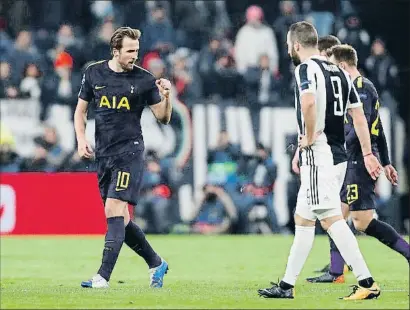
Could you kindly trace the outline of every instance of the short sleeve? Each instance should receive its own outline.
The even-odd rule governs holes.
[[[78,96],[79,98],[89,102],[93,99],[94,95],[91,81],[89,76],[90,74],[90,70],[87,68],[84,73],[82,78],[80,90]]]
[[[151,83],[150,81],[150,86],[149,88],[144,95],[145,97],[145,101],[146,105],[153,105],[159,103],[161,100],[162,99],[158,88],[155,83],[155,79],[152,79]]]
[[[360,99],[360,97],[356,89],[356,88],[350,78],[348,78],[349,84],[349,95],[347,105],[347,109],[362,107],[362,103]]]
[[[316,94],[317,88],[317,83],[315,74],[314,69],[314,65],[311,63],[304,63],[300,65],[295,69],[295,75],[297,86],[299,89],[301,95],[305,93],[311,93]]]

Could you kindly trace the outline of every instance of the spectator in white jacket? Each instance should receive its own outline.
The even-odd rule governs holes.
[[[238,71],[242,74],[246,71],[248,67],[257,67],[260,56],[265,54],[269,56],[270,62],[270,68],[275,74],[278,70],[279,57],[277,43],[273,30],[268,26],[263,23],[263,11],[261,7],[252,4],[246,11],[246,24],[240,28],[237,34],[235,42],[235,58]]]

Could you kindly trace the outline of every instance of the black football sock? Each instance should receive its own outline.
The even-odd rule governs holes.
[[[369,278],[368,278],[358,281],[359,285],[365,288],[369,288],[373,285],[374,281],[375,280],[371,277]]]
[[[393,227],[386,223],[378,220],[374,218],[369,224],[365,231],[366,234],[374,237],[384,244],[402,255],[409,261],[410,259],[410,247],[408,243],[397,233]]]
[[[339,276],[343,274],[344,269],[344,265],[345,263],[343,258],[333,240],[329,235],[330,251],[330,274],[334,275],[335,276]]]
[[[161,263],[161,259],[153,249],[147,240],[143,231],[135,223],[130,220],[125,229],[125,242],[132,250],[143,258],[146,262],[150,269],[159,266]]]
[[[122,246],[124,241],[125,236],[124,221],[124,216],[118,216],[116,217],[111,217],[107,219],[108,230],[105,237],[105,243],[103,253],[102,263],[100,268],[98,272],[103,278],[109,281],[111,275],[119,255]]]
[[[288,290],[294,287],[294,286],[283,281],[280,281],[279,286],[281,288],[284,290]]]

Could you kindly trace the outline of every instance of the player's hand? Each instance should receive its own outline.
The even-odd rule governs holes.
[[[398,184],[398,174],[395,168],[391,165],[386,165],[384,168],[385,175],[392,185],[397,186]]]
[[[379,177],[382,171],[382,167],[377,158],[377,157],[372,154],[370,154],[366,156],[365,155],[364,160],[365,166],[372,179],[375,180]]]
[[[299,159],[299,152],[296,152],[295,155],[292,160],[292,170],[295,174],[299,175],[300,174]]]
[[[91,158],[93,155],[93,150],[90,144],[87,140],[83,139],[78,141],[78,153],[81,158]]]
[[[299,136],[299,138],[298,145],[300,150],[301,150],[309,146],[307,141],[307,137],[305,136],[301,136],[303,135]]]
[[[167,98],[169,97],[171,88],[171,83],[169,80],[161,78],[161,79],[156,80],[156,82],[155,83],[159,90],[162,96],[166,97]]]
[[[300,173],[299,160],[299,156],[300,150],[301,149],[297,148],[292,159],[291,166],[292,164],[292,170],[295,174],[299,175]]]
[[[309,146],[313,145],[316,140],[320,135],[322,132],[323,131],[319,131],[314,134],[313,142],[312,140],[309,144],[309,140],[308,142],[306,135],[301,135],[299,136],[299,140],[298,145],[300,150],[301,150]]]

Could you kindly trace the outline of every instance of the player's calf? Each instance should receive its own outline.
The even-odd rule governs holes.
[[[133,251],[144,259],[150,269],[160,266],[162,262],[160,257],[154,250],[149,243],[144,233],[139,226],[134,223],[133,221],[129,221],[125,229],[125,242]]]
[[[393,227],[386,223],[373,218],[373,210],[367,210],[365,211],[352,211],[352,215],[354,224],[356,229],[367,234],[368,235],[374,237],[387,246],[399,253],[406,258],[410,264],[410,247],[408,243],[401,237]]]
[[[372,210],[364,210],[360,211],[352,211],[352,214],[351,212],[353,222],[355,229],[361,232],[365,232],[368,226],[373,219],[374,211]]]
[[[110,198],[106,200],[105,207],[105,211],[107,218],[107,232],[105,237],[105,241],[102,260],[102,263],[98,271],[97,275],[88,281],[83,281],[81,284],[82,287],[98,288],[103,287],[108,287],[108,283],[117,260],[125,238],[124,218],[123,211],[127,204],[128,203],[115,199]]]

